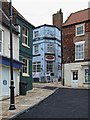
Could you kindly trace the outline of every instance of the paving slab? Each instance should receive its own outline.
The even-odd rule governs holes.
[[[14,110],[9,110],[10,103],[10,99],[5,99],[7,100],[0,101],[0,118],[1,120],[6,119],[4,120],[11,118],[17,114],[20,114],[18,113],[22,112],[30,107],[31,107],[38,103],[50,95],[55,92],[55,90],[61,86],[61,83],[59,82],[54,82],[52,83],[33,83],[33,89],[27,92],[27,94],[22,96],[20,95],[15,97],[15,105],[16,109]]]

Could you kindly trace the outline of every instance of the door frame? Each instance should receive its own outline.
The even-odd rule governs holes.
[[[71,87],[76,88],[78,87],[78,70],[72,70],[71,73]],[[77,72],[76,77],[77,79],[75,81],[74,74],[76,72]]]

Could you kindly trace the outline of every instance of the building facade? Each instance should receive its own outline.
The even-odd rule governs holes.
[[[0,100],[4,99],[10,96],[10,79],[11,81],[10,72],[10,32],[9,27],[10,29],[9,23],[9,19],[8,17],[3,10],[4,9],[0,9],[0,12],[2,16],[2,19],[0,19]],[[15,89],[15,96],[18,95],[19,95],[19,76],[22,65],[22,64],[19,60],[19,41],[18,32],[15,28],[15,26],[11,27],[13,28],[12,31],[13,47],[13,77]]]
[[[53,16],[53,24],[57,26],[58,26],[59,29],[61,25],[62,27],[62,34],[63,32],[62,41],[62,77],[65,86],[74,87],[83,87],[88,88],[90,85],[90,17],[89,12],[90,14],[90,8],[84,10],[82,10],[71,14],[65,22],[61,24],[62,18],[59,16],[61,15],[60,12],[58,12],[54,15]],[[57,20],[54,20],[55,19]]]
[[[19,85],[21,82],[27,84],[26,89],[26,91],[31,90],[33,88],[32,85],[32,49],[33,41],[32,43],[33,39],[33,32],[34,26],[25,19],[12,5],[12,25],[14,26],[14,30],[15,28],[18,32],[18,35],[19,43],[14,45],[15,49],[18,48],[19,50],[19,62],[20,60],[23,64],[22,65],[22,69],[20,69],[20,76]],[[7,17],[9,21],[9,2],[3,2],[2,4],[2,8],[4,12],[4,14],[6,18],[4,18],[4,20],[5,22],[3,23],[7,23],[6,19]],[[17,53],[15,57],[18,58],[17,55]],[[20,85],[19,88],[20,90]],[[15,53],[15,50],[14,51]]]
[[[34,81],[45,82],[53,81],[58,80],[59,77],[61,77],[61,53],[60,55],[61,51],[61,33],[60,29],[57,28],[57,27],[50,25],[43,24],[45,25],[43,25],[39,26],[34,29],[33,34],[33,65],[32,63],[33,67],[33,79]]]
[[[19,33],[20,31],[19,38],[19,57],[20,61],[21,61],[25,64],[22,66],[22,70],[20,74],[20,81],[27,84],[27,91],[32,89],[33,88],[32,85],[32,52],[33,46],[32,48],[33,44],[33,32],[34,26],[32,25],[27,21],[21,17],[22,16],[17,15],[17,19],[16,22],[18,25]]]
[[[66,86],[77,87],[89,87],[90,83],[90,70],[89,66],[90,62],[90,18],[89,14],[90,12],[90,8],[87,9],[83,10],[82,10],[71,14],[63,25],[63,73],[64,81]]]

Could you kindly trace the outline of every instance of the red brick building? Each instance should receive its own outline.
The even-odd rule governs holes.
[[[82,10],[71,14],[62,26],[63,35],[62,44],[62,48],[63,54],[62,52],[63,68],[63,74],[64,82],[66,86],[77,87],[88,87],[88,86],[90,82],[90,70],[89,66],[90,62],[90,8],[88,8],[83,10]],[[59,21],[58,25],[60,23]]]

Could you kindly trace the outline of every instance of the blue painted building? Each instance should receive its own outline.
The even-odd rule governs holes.
[[[33,74],[33,79],[34,81],[45,82],[54,81],[58,80],[59,77],[61,77],[61,33],[60,29],[52,25],[48,25],[44,24],[44,25],[39,26],[34,29],[33,32],[33,62],[32,66]]]

